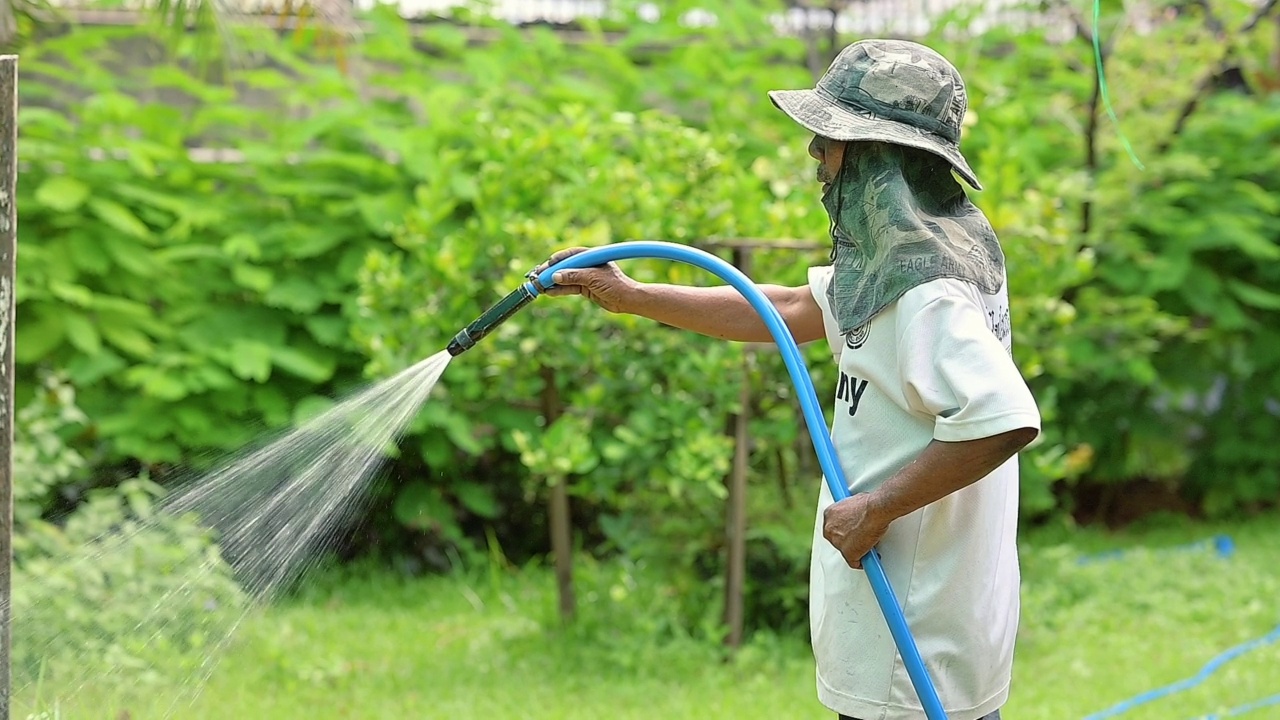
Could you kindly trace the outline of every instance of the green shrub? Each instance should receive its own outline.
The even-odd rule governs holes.
[[[1280,179],[1280,96],[1250,98],[1232,93],[1212,97],[1171,146],[1168,154],[1152,162],[1147,174],[1129,181],[1137,186],[1130,212],[1117,221],[1106,277],[1118,293],[1148,296],[1198,330],[1196,342],[1159,357],[1154,368],[1163,391],[1148,398],[1144,415],[1163,421],[1134,426],[1126,435],[1160,435],[1165,453],[1183,459],[1166,475],[1185,479],[1187,491],[1210,513],[1260,507],[1280,495],[1280,477],[1269,440],[1280,430],[1280,269],[1280,204],[1273,191]],[[1116,481],[1147,471],[1155,458],[1135,457],[1133,443]]]
[[[758,251],[752,275],[762,282],[803,283],[805,266],[826,262],[827,227],[803,148],[808,136],[768,103],[764,90],[809,85],[802,42],[777,37],[760,6],[729,6],[716,29],[634,23],[621,42],[570,46],[551,32],[498,29],[496,42],[472,48],[457,27],[434,25],[415,31],[385,8],[373,13],[350,78],[330,64],[308,64],[308,49],[254,38],[258,62],[223,83],[195,80],[181,52],[160,66],[116,74],[104,60],[136,31],[82,31],[34,44],[24,59],[22,269],[18,285],[20,394],[31,396],[41,368],[65,368],[87,417],[59,463],[87,465],[73,492],[20,499],[36,515],[76,504],[80,493],[148,468],[158,480],[239,447],[254,434],[287,426],[347,389],[428,356],[555,249],[632,239],[795,238],[813,240],[817,249]],[[1279,281],[1269,269],[1276,241],[1276,208],[1263,189],[1276,185],[1275,118],[1274,97],[1213,95],[1163,153],[1174,119],[1221,47],[1191,21],[1157,27],[1153,42],[1122,38],[1107,64],[1121,115],[1147,170],[1127,166],[1109,124],[1094,130],[1094,167],[1085,162],[1093,58],[1086,43],[1050,43],[1043,33],[996,30],[967,42],[936,41],[969,79],[974,117],[964,145],[988,189],[975,197],[995,225],[1009,258],[1016,358],[1041,405],[1046,433],[1024,456],[1023,517],[1071,513],[1094,484],[1120,493],[1135,480],[1156,478],[1218,512],[1268,502],[1280,482],[1269,467]],[[719,605],[725,483],[732,443],[725,429],[745,379],[753,386],[750,596],[755,618],[790,627],[802,616],[812,494],[820,479],[779,357],[678,332],[636,318],[609,316],[583,302],[540,300],[452,366],[410,431],[357,536],[362,547],[409,555],[410,566],[449,566],[448,552],[491,538],[519,561],[545,552],[544,489],[551,480],[569,483],[581,544],[666,571],[681,623],[706,628]],[[715,282],[701,270],[636,260],[625,268],[640,279],[691,284]],[[819,342],[805,350],[823,404],[833,388],[828,351]],[[186,149],[201,143],[235,150],[237,162],[196,162]],[[1247,37],[1238,52],[1253,73],[1270,47]],[[551,423],[542,404],[552,388],[565,410]],[[1230,2],[1229,21],[1248,10]]]
[[[90,419],[105,460],[184,465],[242,446],[256,434],[289,425],[308,403],[336,394],[361,381],[363,362],[350,341],[348,327],[355,277],[366,253],[408,205],[412,185],[400,170],[371,153],[354,89],[319,70],[292,86],[285,71],[245,73],[246,92],[273,92],[284,112],[301,112],[345,87],[346,111],[334,109],[319,120],[275,123],[280,108],[244,106],[229,87],[199,81],[169,64],[115,76],[98,63],[115,41],[138,34],[84,32],[42,43],[24,58],[22,224],[23,265],[17,290],[22,326],[17,358],[25,379],[39,366],[65,368]],[[187,148],[211,140],[241,155],[237,162],[201,162]],[[181,108],[158,99],[156,89],[196,101]]]
[[[733,444],[724,427],[744,380],[742,348],[663,327],[633,316],[611,316],[583,302],[541,300],[506,323],[484,342],[454,362],[423,419],[423,456],[437,477],[422,477],[420,514],[447,513],[440,526],[454,527],[450,499],[477,513],[492,509],[503,484],[520,483],[529,501],[541,498],[540,485],[548,479],[568,480],[573,495],[594,511],[609,546],[666,567],[693,569],[722,544],[720,515]],[[522,274],[560,247],[609,243],[626,239],[768,236],[788,231],[770,219],[770,178],[732,160],[736,141],[689,129],[663,113],[607,115],[576,107],[533,112],[501,98],[480,97],[450,113],[456,124],[436,128],[450,168],[420,188],[423,202],[409,214],[397,253],[372,252],[365,269],[358,334],[382,373],[441,348],[460,327],[520,282]],[[765,457],[794,452],[795,414],[756,414],[757,450]],[[704,272],[666,262],[632,261],[626,269],[640,279],[688,284],[719,283]],[[752,378],[768,397],[795,397],[776,357],[767,357]],[[525,478],[485,477],[482,468],[494,454],[517,454]],[[538,401],[550,381],[566,412],[548,427]],[[803,254],[769,272],[773,281],[800,282]],[[707,607],[700,594],[689,589],[690,606]],[[485,116],[504,118],[501,126],[480,121]]]
[[[113,488],[93,490],[73,512],[54,521],[44,519],[41,511],[85,469],[74,450],[67,446],[65,437],[84,423],[71,388],[56,376],[47,376],[38,395],[21,410],[15,430],[14,477],[15,506],[12,659],[15,686],[21,689],[47,681],[67,690],[79,679],[107,674],[126,684],[146,683],[172,671],[194,672],[202,667],[217,644],[224,641],[242,611],[242,595],[206,532],[191,519],[162,516],[153,511],[154,502],[164,491],[144,477],[130,479]]]

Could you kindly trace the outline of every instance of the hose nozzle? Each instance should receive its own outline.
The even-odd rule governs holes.
[[[477,319],[457,333],[447,346],[448,353],[452,356],[456,356],[475,346],[478,342],[521,309],[536,298],[540,291],[545,290],[531,271],[527,276],[529,280],[489,308]]]

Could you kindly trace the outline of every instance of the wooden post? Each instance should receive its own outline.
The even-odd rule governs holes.
[[[750,441],[748,434],[751,402],[749,349],[744,349],[743,375],[740,396],[740,410],[734,419],[735,453],[728,491],[726,580],[725,587],[725,621],[728,631],[725,642],[728,647],[735,649],[740,647],[744,632],[744,606],[746,535],[746,499]],[[733,264],[746,275],[750,270],[750,248],[736,247],[733,251]]]
[[[776,351],[777,345],[770,343],[747,343],[744,347],[744,369],[741,390],[741,411],[732,420],[735,448],[733,467],[727,482],[728,490],[726,526],[726,556],[724,621],[727,629],[725,644],[732,649],[739,647],[744,634],[745,616],[744,599],[746,563],[747,501],[750,448],[749,428],[752,393],[750,382],[751,357],[757,350]],[[736,237],[708,239],[695,244],[704,249],[729,249],[732,253],[732,263],[743,273],[750,276],[752,252],[757,249],[816,251],[826,246],[811,241],[783,238],[750,238]]]
[[[9,720],[11,685],[11,592],[13,519],[12,496],[12,469],[14,366],[16,235],[18,64],[18,56],[0,56],[0,374],[0,512],[0,720]]]
[[[740,396],[741,410],[735,417],[735,450],[729,490],[727,521],[727,542],[728,546],[726,574],[725,621],[728,631],[725,642],[730,648],[737,649],[743,640],[745,613],[744,604],[746,541],[746,506],[748,466],[750,456],[749,419],[751,400],[749,350],[744,350],[744,372]]]
[[[565,478],[552,478],[548,507],[550,536],[558,593],[559,613],[564,622],[572,621],[576,612],[576,601],[572,577],[572,544],[570,507]],[[554,369],[543,365],[539,370],[545,385],[542,394],[542,411],[548,428],[562,413],[562,405],[556,384]]]

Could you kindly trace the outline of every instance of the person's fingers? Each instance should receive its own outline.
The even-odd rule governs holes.
[[[560,262],[568,258],[581,253],[589,249],[589,248],[582,246],[574,246],[576,247],[565,248],[553,253],[549,260],[552,264]]]
[[[828,506],[823,513],[823,537],[838,550],[851,568],[858,570],[862,570],[862,558],[865,552],[860,552],[858,548],[863,547],[862,543],[873,539],[859,535],[859,528],[862,519],[859,515],[861,504],[858,498],[848,498]]]
[[[583,288],[578,285],[571,285],[563,286],[557,285],[542,293],[548,296],[568,296],[581,295]]]
[[[568,269],[558,271],[554,274],[552,280],[558,286],[585,286],[591,283],[593,273],[593,269]]]
[[[575,255],[585,251],[590,248],[582,247],[573,247],[560,250],[554,253],[544,262],[535,268],[535,273],[540,274],[548,268],[565,260]]]

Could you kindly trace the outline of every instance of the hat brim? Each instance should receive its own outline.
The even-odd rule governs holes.
[[[921,149],[935,154],[947,160],[964,180],[977,191],[983,189],[974,172],[956,146],[931,133],[899,122],[857,113],[840,106],[811,89],[771,91],[767,94],[775,105],[800,125],[816,134],[833,140],[883,142]]]

